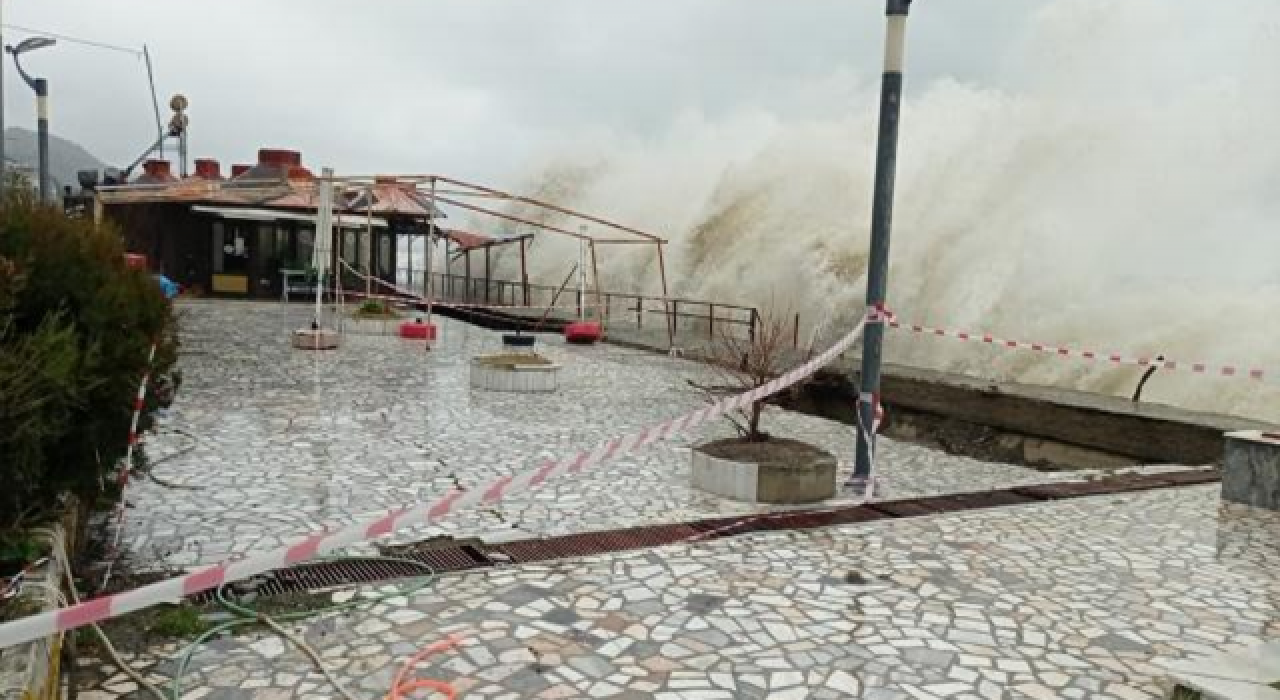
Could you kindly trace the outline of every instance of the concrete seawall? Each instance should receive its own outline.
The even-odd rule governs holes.
[[[886,434],[981,458],[1015,461],[1048,468],[1117,466],[1138,463],[1206,464],[1221,462],[1225,431],[1275,429],[1272,425],[1244,418],[1203,412],[1068,389],[992,381],[956,374],[891,364],[885,364],[882,395],[889,414]],[[777,402],[785,407],[853,424],[857,390],[848,368],[857,366],[857,356],[850,353],[799,390],[778,398]],[[608,342],[663,353],[668,351],[668,338],[660,320],[641,329],[627,323],[610,324]],[[436,307],[441,313],[490,328],[532,327],[536,322],[530,310],[519,316],[490,310],[476,312]],[[692,360],[704,352],[708,341],[705,333],[681,333],[676,342]],[[565,320],[552,317],[543,325],[543,331],[560,331]],[[795,362],[805,359],[797,352]]]

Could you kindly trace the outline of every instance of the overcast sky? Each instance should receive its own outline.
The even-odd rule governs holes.
[[[192,157],[213,156],[225,164],[248,161],[259,145],[299,149],[310,166],[332,165],[340,172],[439,172],[500,182],[584,133],[619,132],[642,138],[665,129],[677,115],[699,114],[709,118],[748,108],[784,117],[841,104],[814,96],[812,86],[830,84],[833,90],[877,77],[882,47],[882,0],[542,0],[450,0],[355,3],[329,0],[188,0],[159,3],[152,0],[4,0],[4,23],[151,50],[163,111],[169,94],[182,91],[190,100]],[[127,164],[154,136],[154,120],[142,61],[127,54],[63,42],[25,58],[31,72],[50,78],[53,132],[77,141],[112,164]],[[1011,42],[1040,0],[934,0],[916,3],[911,32],[909,87],[915,89],[943,76],[998,86]],[[34,127],[34,109],[29,91],[5,61],[6,124]],[[25,33],[6,28],[5,42],[16,43]]]

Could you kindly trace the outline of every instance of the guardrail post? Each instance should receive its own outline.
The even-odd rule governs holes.
[[[793,349],[798,349],[799,345],[800,314],[798,311],[795,316],[793,331]]]
[[[669,320],[672,332],[673,337],[678,331],[679,308],[678,306],[679,302],[673,300],[671,303],[671,316]]]
[[[465,254],[465,302],[470,304],[472,295],[471,259],[470,256],[471,251],[467,250]]]
[[[753,307],[750,314],[749,329],[749,341],[753,346],[756,338],[756,332],[758,313],[757,309]]]
[[[491,272],[491,246],[485,246],[485,289],[484,300],[486,305],[490,305],[490,296],[492,283]]]
[[[637,328],[639,329],[643,327],[643,307],[642,305],[643,301],[641,297],[637,297],[636,302],[637,324]]]
[[[714,341],[715,304],[709,304],[708,329],[708,337]]]

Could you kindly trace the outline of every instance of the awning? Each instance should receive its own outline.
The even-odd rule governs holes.
[[[315,223],[316,216],[310,213],[277,209],[226,207],[196,205],[192,207],[192,212],[212,215],[227,219],[267,222],[285,220]],[[334,224],[343,228],[365,228],[370,221],[364,215],[342,215],[334,214]],[[386,220],[376,216],[371,219],[373,227],[380,228],[388,227]]]

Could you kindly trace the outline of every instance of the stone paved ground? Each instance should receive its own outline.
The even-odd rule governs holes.
[[[330,615],[295,626],[358,697],[382,698],[402,661],[420,648],[453,633],[461,646],[427,660],[420,675],[449,681],[468,698],[614,698],[678,700],[749,698],[877,699],[1002,698],[1129,700],[1160,697],[1161,663],[1280,636],[1280,515],[1219,504],[1215,485],[795,532],[771,533],[579,560],[446,576],[429,589],[347,617]],[[222,641],[197,655],[187,697],[211,700],[318,700],[337,696],[301,654],[274,637],[247,635]],[[177,645],[141,651],[135,659],[159,683],[172,668]],[[81,700],[143,697],[118,674],[80,693]]]
[[[443,341],[429,354],[417,343],[390,337],[348,335],[338,351],[319,353],[289,349],[288,332],[309,322],[309,307],[266,303],[194,302],[181,304],[184,383],[169,418],[146,442],[155,475],[170,486],[136,479],[130,488],[123,550],[132,570],[209,564],[248,550],[276,547],[318,528],[363,520],[389,509],[525,469],[541,458],[566,455],[701,406],[701,398],[685,382],[706,372],[695,363],[613,346],[569,347],[554,335],[542,338],[542,351],[564,365],[560,392],[542,396],[481,392],[468,389],[468,360],[474,354],[498,349],[497,334],[439,317]],[[724,423],[687,438],[674,439],[567,481],[554,482],[492,510],[458,514],[434,527],[399,534],[400,541],[441,533],[483,537],[489,541],[612,528],[750,511],[754,508],[692,490],[688,483],[688,444],[729,431]],[[1065,478],[1015,466],[979,462],[883,439],[879,457],[883,498],[979,490]],[[848,456],[854,437],[850,426],[774,409],[764,424],[772,433],[805,439]]]
[[[769,533],[584,559],[445,576],[424,591],[344,615],[330,615],[294,625],[358,697],[381,698],[403,660],[426,644],[456,633],[461,646],[429,660],[421,670],[476,698],[657,698],[664,700],[751,698],[1095,698],[1121,700],[1158,697],[1161,662],[1280,636],[1280,517],[1239,508],[1223,509],[1210,486],[796,532]],[[699,406],[684,380],[701,372],[696,364],[610,347],[574,348],[546,338],[546,352],[565,365],[561,392],[541,397],[475,393],[466,388],[466,358],[497,345],[493,334],[443,320],[444,342],[431,355],[391,337],[352,337],[334,354],[289,351],[285,332],[305,320],[297,308],[290,320],[274,305],[195,303],[185,305],[185,386],[163,430],[148,444],[157,475],[180,489],[136,481],[124,541],[135,567],[188,565],[286,541],[321,525],[349,522],[390,507],[522,468],[538,457],[563,454]],[[431,531],[495,538],[598,529],[748,510],[743,506],[692,492],[687,485],[687,441],[677,440],[513,501],[497,512],[462,514]],[[184,697],[194,700],[316,700],[337,697],[302,654],[272,635],[257,633],[217,640],[196,656]],[[1013,466],[985,464],[885,440],[879,458],[889,497],[981,489],[1060,478]],[[847,426],[775,410],[767,417],[773,430],[847,452],[852,437]],[[137,688],[100,660],[85,659],[98,676],[79,693],[82,700],[144,697]],[[125,652],[157,683],[167,683],[179,646],[166,644]]]

